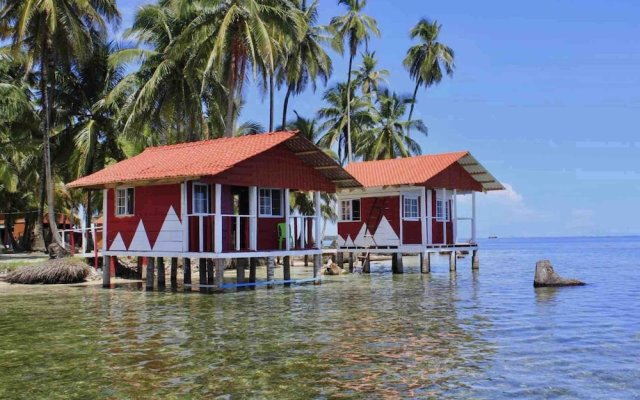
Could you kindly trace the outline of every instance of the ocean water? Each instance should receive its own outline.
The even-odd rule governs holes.
[[[182,291],[146,292],[135,285],[125,285],[109,291],[96,287],[0,287],[0,398],[277,398],[548,398],[621,399],[640,397],[640,237],[608,238],[487,239],[481,243],[479,272],[471,271],[469,257],[459,260],[457,273],[449,274],[447,257],[434,256],[431,275],[420,275],[416,258],[405,258],[405,274],[392,276],[388,263],[374,264],[373,274],[329,277],[319,286],[281,287],[214,294],[186,293]],[[532,288],[536,260],[549,258],[559,274],[587,281],[587,287]]]

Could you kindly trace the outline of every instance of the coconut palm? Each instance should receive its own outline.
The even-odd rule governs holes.
[[[348,129],[347,127],[351,120],[352,132],[356,143],[359,135],[363,132],[373,123],[371,111],[372,105],[367,97],[353,97],[353,87],[348,93],[346,84],[340,83],[329,89],[325,93],[323,99],[327,105],[319,110],[317,115],[323,122],[320,128],[325,133],[317,143],[322,147],[327,148],[331,148],[335,145],[337,146],[338,158],[339,162],[344,165],[347,160],[348,148]]]
[[[349,56],[349,62],[347,80],[347,109],[346,130],[348,161],[352,162],[352,148],[350,108],[351,106],[351,79],[353,60],[359,47],[364,42],[366,46],[372,33],[378,37],[380,33],[375,19],[362,13],[363,10],[366,5],[366,0],[339,0],[339,4],[344,5],[347,9],[346,15],[331,18],[330,25],[334,33],[334,37],[332,41],[333,47],[342,54],[344,53],[344,42],[347,41]]]
[[[373,109],[374,126],[365,132],[357,150],[364,160],[373,160],[403,157],[420,154],[421,150],[420,145],[406,134],[409,128],[414,128],[422,133],[427,134],[427,128],[421,120],[404,120],[407,106],[412,103],[411,97],[390,92],[386,90],[378,94],[375,111]]]
[[[115,0],[56,0],[40,1],[0,0],[0,14],[3,20],[4,29],[0,29],[0,40],[10,40],[15,52],[24,51],[28,56],[28,66],[38,64],[42,116],[43,150],[46,190],[49,220],[55,222],[54,186],[51,161],[50,140],[51,130],[54,124],[53,95],[55,82],[54,69],[73,64],[78,59],[84,58],[92,51],[90,29],[106,32],[106,21],[116,22],[120,19]],[[62,244],[55,224],[51,223],[52,239],[59,244]]]
[[[318,11],[317,12],[318,0],[315,0],[307,9],[305,0],[301,4],[300,9],[304,23],[304,33],[299,40],[289,43],[287,47],[285,64],[282,70],[284,82],[287,88],[283,104],[282,127],[286,127],[288,105],[290,96],[300,94],[310,85],[315,93],[317,79],[319,78],[326,84],[332,72],[332,61],[321,44],[329,39],[323,35],[325,28],[317,25]]]
[[[437,41],[441,26],[437,21],[430,22],[428,19],[421,19],[410,32],[411,39],[418,39],[420,43],[409,48],[404,63],[410,74],[411,78],[415,80],[416,84],[414,90],[408,119],[411,120],[416,100],[418,90],[422,85],[426,88],[440,82],[443,76],[443,71],[448,75],[452,75],[455,67],[454,62],[454,51],[449,47]]]
[[[362,55],[362,60],[363,62],[359,69],[354,72],[354,81],[357,86],[359,86],[363,94],[367,96],[371,96],[375,92],[382,88],[383,84],[387,84],[387,78],[390,72],[386,69],[377,70],[377,65],[378,61],[375,56],[375,52],[367,52]]]
[[[234,108],[243,88],[245,76],[250,69],[255,77],[262,66],[273,75],[277,59],[276,36],[299,37],[303,30],[303,22],[296,7],[288,0],[216,0],[201,7],[197,15],[174,42],[170,54],[187,54],[196,59],[202,61],[202,87],[204,92],[213,72],[217,71],[225,83],[226,95],[229,99],[225,116],[225,137],[233,136],[235,113]]]

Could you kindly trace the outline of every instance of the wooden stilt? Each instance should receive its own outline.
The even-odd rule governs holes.
[[[285,256],[283,260],[283,279],[286,281],[291,280],[291,275],[290,271],[291,267],[291,257],[289,256]],[[290,284],[286,282],[285,286],[290,286]]]
[[[143,261],[143,257],[137,257],[137,266],[136,277],[141,280],[143,275],[143,269],[144,265]]]
[[[456,261],[457,263],[456,253],[455,251],[451,251],[450,253],[449,251],[449,268],[451,272],[455,272],[456,270]]]
[[[237,259],[236,262],[236,283],[240,284],[245,282],[245,266],[248,261],[248,259]]]
[[[171,266],[170,275],[171,285],[174,286],[177,284],[177,276],[178,258],[172,258],[171,261]]]
[[[403,272],[403,257],[402,253],[394,253],[392,256],[392,272],[396,274],[402,274]]]
[[[315,254],[313,262],[314,262],[313,271],[313,277],[316,278],[320,277],[320,275],[322,267],[322,255],[320,254]],[[321,283],[321,282],[322,281],[318,280],[313,283],[317,285]]]
[[[348,253],[348,260],[349,272],[352,273],[353,273],[354,269],[354,266],[353,253],[349,252],[351,253]]]
[[[478,270],[479,268],[479,263],[478,250],[473,250],[472,255],[472,269],[474,270]]]
[[[339,266],[337,267],[343,268],[344,260],[344,253],[338,251],[336,255],[336,264]]]
[[[147,262],[146,289],[148,290],[153,290],[154,284],[154,268],[155,260],[153,257],[149,257],[148,259],[147,257]]]
[[[255,258],[250,258],[250,265],[249,282],[254,283],[256,282],[256,275],[257,259]]]
[[[223,259],[216,259],[214,260],[215,272],[215,276],[214,283],[217,288],[222,288],[224,281],[225,260]]]
[[[207,283],[207,274],[206,276],[207,268],[207,264],[206,266],[207,260],[204,258],[200,258],[199,261],[199,284],[202,285],[206,285]]]
[[[164,259],[162,257],[158,257],[157,260],[157,280],[158,288],[164,287],[166,286],[165,271]]]
[[[189,258],[184,258],[183,273],[183,280],[184,284],[191,284],[191,259]]]
[[[207,259],[206,263],[207,273],[207,284],[210,285],[214,285],[215,280],[214,277],[214,264],[215,264],[213,259]]]
[[[367,254],[364,260],[363,261],[363,273],[370,273],[370,253],[367,253]]]
[[[275,264],[275,258],[273,257],[268,257],[267,260],[267,281],[270,282],[274,280]],[[270,288],[273,288],[273,284],[270,284],[266,287]]]
[[[430,254],[432,253],[427,252],[425,253],[421,253],[420,256],[421,273],[426,274],[431,272],[430,261]]]
[[[110,277],[111,279],[110,273],[110,269],[108,265],[110,262],[111,257],[107,255],[108,263],[104,265],[103,266],[102,274],[103,276],[103,287],[105,288],[109,288],[110,286]]]

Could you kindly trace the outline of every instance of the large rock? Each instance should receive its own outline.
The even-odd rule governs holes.
[[[48,249],[49,257],[52,259],[58,259],[67,257],[71,256],[71,253],[66,249],[54,241],[50,245],[49,243]]]
[[[534,279],[534,287],[547,287],[570,286],[576,286],[585,285],[584,282],[574,279],[567,279],[560,276],[555,272],[549,260],[541,260],[536,263],[536,267]]]

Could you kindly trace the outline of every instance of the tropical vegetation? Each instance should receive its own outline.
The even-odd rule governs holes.
[[[419,89],[431,87],[454,72],[454,51],[439,40],[441,25],[423,18],[408,32],[415,44],[409,48],[403,65],[416,86],[412,95],[397,93],[389,86],[391,71],[380,67],[372,39],[382,34],[375,18],[369,15],[367,0],[338,0],[344,15],[326,16],[327,25],[320,24],[319,0],[158,0],[137,8],[131,26],[120,27],[121,17],[115,0],[0,0],[0,213],[9,227],[14,215],[22,215],[34,233],[12,247],[44,249],[44,242],[61,241],[53,223],[45,236],[43,227],[61,213],[67,214],[84,207],[87,225],[102,201],[100,192],[67,191],[63,183],[96,171],[116,161],[133,156],[149,146],[255,133],[276,129],[294,129],[321,147],[343,164],[353,161],[403,157],[422,153],[417,139],[409,133],[427,134],[426,123],[413,117]],[[249,87],[257,88],[268,100],[268,129],[257,121],[242,120]],[[300,116],[296,109],[296,97],[308,91],[317,92],[323,103],[312,115]],[[334,219],[331,197],[324,198],[323,212],[327,220]],[[295,201],[304,212],[311,212],[309,199],[299,195]],[[348,71],[334,71],[335,60],[345,56]],[[276,110],[276,94],[283,94],[282,110]],[[112,32],[124,33],[118,40]]]

